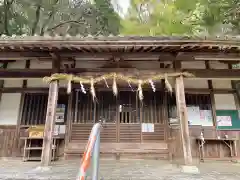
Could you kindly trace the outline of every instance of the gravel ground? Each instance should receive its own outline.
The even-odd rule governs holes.
[[[197,164],[200,170],[200,174],[190,174],[182,173],[180,168],[176,165],[171,164],[167,161],[151,160],[100,160],[100,176],[105,180],[172,180],[236,180],[240,180],[240,164],[236,163],[218,162],[208,162]],[[11,159],[6,159],[4,160],[0,160],[0,180],[26,180],[24,179],[32,180],[45,180],[49,179],[54,180],[60,180],[75,179],[78,171],[79,165],[79,161],[58,161],[53,164],[48,171],[42,171],[38,169],[40,162],[22,162],[21,160]]]

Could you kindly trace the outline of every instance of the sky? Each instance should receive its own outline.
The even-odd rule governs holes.
[[[123,11],[119,14],[123,15],[127,13],[128,8],[130,4],[130,0],[117,0],[118,5],[121,7],[121,11]]]

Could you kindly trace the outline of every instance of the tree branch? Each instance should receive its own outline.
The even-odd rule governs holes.
[[[56,9],[55,5],[59,2],[59,0],[55,0],[55,2],[53,3],[55,3],[52,7],[52,9],[46,21],[44,22],[40,32],[40,35],[43,36],[45,32],[47,26],[50,22],[53,17],[56,13]]]
[[[41,0],[37,6],[36,12],[35,15],[36,13],[36,18],[33,24],[32,30],[31,34],[34,35],[37,29],[37,26],[39,22],[40,18],[41,8],[42,0]]]
[[[70,21],[66,21],[59,24],[51,28],[48,28],[47,31],[51,31],[56,29],[64,25],[72,23],[75,24],[83,24],[83,22],[81,22],[73,20],[68,20]]]

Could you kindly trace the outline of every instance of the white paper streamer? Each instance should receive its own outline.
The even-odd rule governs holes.
[[[81,90],[85,95],[86,93],[86,91],[82,83],[83,82],[80,82]]]
[[[112,86],[113,90],[113,93],[116,97],[118,93],[116,81],[116,77],[114,75],[113,82],[113,88]]]
[[[167,78],[167,74],[163,75],[165,76],[165,83],[166,87],[170,93],[171,91],[172,93],[172,87]]]
[[[72,89],[72,81],[71,83],[73,76],[70,76],[69,81],[68,79],[67,90],[67,94],[70,94]]]
[[[154,83],[150,78],[149,81],[149,82],[154,93],[156,90]]]
[[[96,95],[94,85],[94,81],[92,77],[91,80],[91,92],[93,100],[94,101],[96,97]]]
[[[128,85],[131,89],[133,93],[134,91],[130,83],[130,81],[128,81]]]
[[[138,90],[139,98],[142,102],[143,99],[143,95],[142,86],[142,80],[139,80],[138,86]]]
[[[109,88],[109,86],[107,82],[105,77],[103,77],[106,87]]]

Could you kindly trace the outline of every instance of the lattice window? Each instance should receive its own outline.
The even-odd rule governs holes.
[[[21,125],[35,125],[44,124],[45,122],[47,106],[48,96],[47,94],[32,94],[28,93],[24,95],[24,103],[22,112]]]

